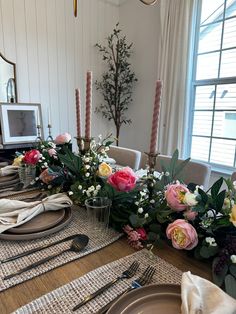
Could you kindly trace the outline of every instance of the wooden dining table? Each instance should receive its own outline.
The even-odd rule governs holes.
[[[75,261],[71,262],[32,279],[4,291],[0,293],[0,314],[7,314],[11,313],[18,308],[47,293],[101,266],[126,256],[135,252],[133,248],[129,246],[125,238],[123,237],[110,245]],[[153,252],[182,271],[189,271],[206,279],[211,280],[211,265],[208,263],[196,260],[193,256],[188,255],[186,251],[177,250],[171,247],[167,243],[163,243],[163,245],[154,249]]]

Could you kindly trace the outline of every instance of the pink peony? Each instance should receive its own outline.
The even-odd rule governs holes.
[[[137,179],[137,177],[131,168],[127,167],[124,168],[114,173],[115,174],[110,175],[107,182],[117,190],[119,191],[126,192],[131,191],[135,187]]]
[[[41,155],[39,151],[35,149],[29,151],[27,151],[24,156],[22,160],[27,164],[31,165],[35,165],[37,164],[39,160]]]
[[[55,157],[57,154],[56,150],[53,148],[52,148],[48,150],[48,153],[50,157]]]
[[[55,139],[55,143],[58,145],[62,145],[70,142],[71,140],[71,135],[69,133],[66,133],[58,135]]]
[[[187,210],[183,213],[185,218],[188,220],[189,220],[193,221],[196,217],[198,214],[198,213],[189,209],[190,210]]]
[[[145,241],[146,239],[147,241],[147,234],[145,230],[146,229],[139,227],[141,228],[137,228],[136,231],[140,236],[140,239]]]
[[[173,223],[169,224],[166,230],[166,232],[167,238],[172,240],[172,244],[174,248],[179,249],[191,250],[192,249],[197,246],[198,242],[198,236],[196,231],[194,227],[189,223],[182,219],[178,219],[173,222]]]
[[[165,193],[165,196],[169,207],[175,211],[181,211],[185,210],[188,206],[187,204],[184,204],[184,201],[185,193],[189,192],[189,191],[184,185],[180,184],[172,184],[170,185],[169,185]]]

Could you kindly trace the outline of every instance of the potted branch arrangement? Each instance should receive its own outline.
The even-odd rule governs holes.
[[[132,47],[133,43],[129,44],[127,43],[126,36],[122,36],[119,27],[119,23],[117,23],[115,28],[112,33],[107,39],[107,47],[99,44],[95,45],[102,54],[102,60],[107,64],[107,71],[104,72],[100,81],[95,82],[96,89],[100,91],[104,99],[104,103],[100,104],[96,109],[96,112],[100,112],[103,117],[114,122],[116,130],[116,144],[118,147],[119,143],[120,129],[123,124],[130,124],[131,120],[125,114],[128,109],[128,105],[132,102],[132,92],[134,84],[137,80],[135,73],[131,70],[131,66],[129,59],[132,53]]]

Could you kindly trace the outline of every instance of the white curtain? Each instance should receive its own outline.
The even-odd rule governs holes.
[[[157,77],[163,81],[162,100],[158,141],[158,149],[161,154],[171,155],[176,148],[178,148],[181,155],[183,150],[184,128],[185,111],[185,105],[188,65],[188,51],[191,28],[191,20],[194,0],[160,0],[160,11],[161,27],[160,31],[161,35],[161,40],[158,44],[159,56],[158,62]]]

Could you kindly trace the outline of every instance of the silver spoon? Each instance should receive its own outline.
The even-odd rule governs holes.
[[[89,241],[89,237],[88,236],[83,234],[80,234],[74,238],[69,249],[64,250],[59,253],[54,254],[47,257],[29,265],[26,267],[21,269],[14,273],[8,275],[3,278],[3,280],[6,280],[11,278],[24,272],[32,269],[54,258],[62,254],[70,251],[74,252],[78,252],[85,248],[87,245]]]

